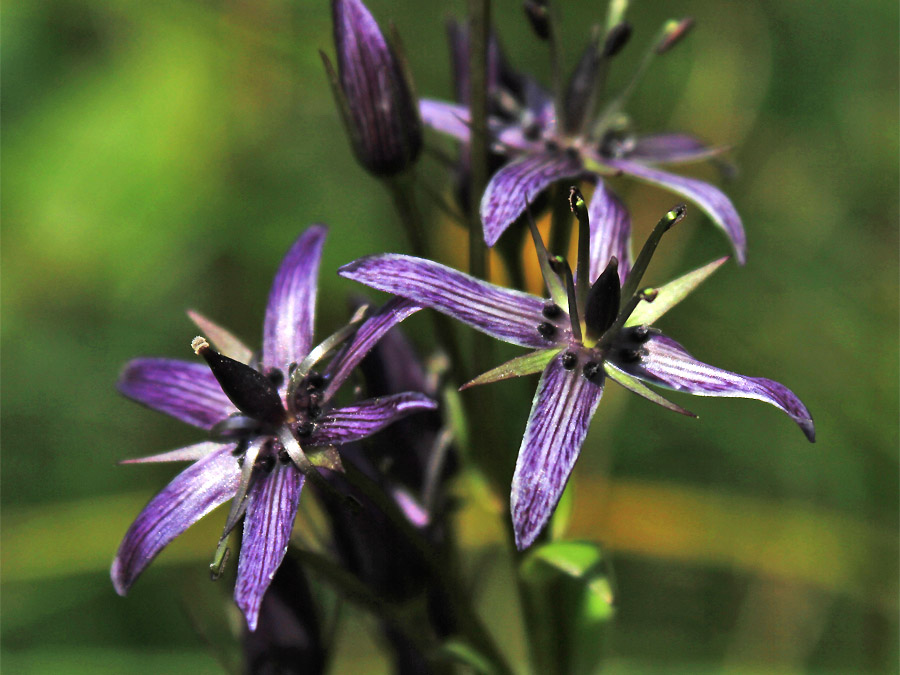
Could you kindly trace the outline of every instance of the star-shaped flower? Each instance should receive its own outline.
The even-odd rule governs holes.
[[[594,199],[619,201],[602,182],[605,176],[624,174],[679,194],[698,205],[730,239],[738,261],[744,263],[746,240],[740,217],[729,198],[722,191],[707,182],[661,170],[657,165],[692,163],[710,159],[721,153],[724,148],[711,148],[692,136],[680,133],[638,135],[622,109],[653,56],[664,53],[683,36],[690,24],[689,20],[668,22],[652,45],[633,78],[615,98],[603,101],[600,93],[610,61],[622,48],[632,32],[627,22],[614,23],[603,40],[595,39],[589,44],[558,101],[532,77],[514,72],[507,66],[495,39],[489,45],[488,76],[491,111],[488,122],[492,151],[508,160],[492,177],[480,202],[485,242],[491,247],[523,212],[527,204],[549,186],[564,179],[584,178],[598,184]],[[450,33],[460,104],[424,98],[419,103],[424,124],[461,141],[464,151],[470,139],[470,117],[465,94],[466,76],[462,56],[467,52],[466,32],[455,27]],[[606,205],[600,202],[591,208],[602,209]]]
[[[262,350],[258,357],[227,331],[195,313],[190,316],[210,340],[196,337],[192,345],[207,365],[166,359],[139,359],[128,363],[119,381],[119,390],[134,400],[210,432],[211,440],[131,462],[190,461],[194,462],[148,503],[127,532],[112,564],[111,575],[115,590],[123,596],[152,559],[174,538],[207,513],[230,499],[234,499],[213,567],[215,573],[224,563],[226,537],[244,516],[243,536],[234,596],[251,630],[255,630],[261,600],[286,552],[302,486],[307,478],[322,482],[316,466],[341,467],[334,447],[369,436],[401,417],[417,411],[435,409],[435,402],[421,393],[408,392],[366,400],[335,408],[333,398],[357,364],[388,329],[420,308],[408,300],[395,299],[365,320],[346,327],[314,348],[312,343],[318,269],[326,231],[323,226],[310,227],[291,248],[276,275],[265,315]],[[343,349],[319,372],[316,364],[341,344]]]
[[[500,366],[470,382],[468,386],[543,371],[518,456],[511,492],[511,509],[517,546],[522,550],[530,545],[547,523],[559,499],[578,456],[607,377],[643,397],[683,414],[693,415],[646,387],[647,383],[702,396],[742,397],[763,400],[783,410],[799,425],[810,441],[814,440],[814,426],[808,410],[788,388],[769,379],[744,376],[703,363],[689,354],[682,346],[651,325],[728,259],[721,258],[657,289],[638,289],[638,284],[663,233],[683,216],[683,206],[670,211],[659,223],[631,269],[617,262],[628,259],[628,236],[611,236],[618,228],[621,214],[612,209],[590,235],[586,207],[578,192],[573,190],[573,209],[580,216],[578,278],[595,280],[591,284],[577,282],[566,260],[548,255],[532,222],[532,230],[551,300],[494,285],[434,262],[404,255],[386,254],[363,258],[342,267],[340,275],[438,310],[496,338],[536,350]]]

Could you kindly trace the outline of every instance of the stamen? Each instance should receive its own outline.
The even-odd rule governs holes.
[[[310,372],[313,366],[335,348],[355,334],[359,324],[364,318],[369,308],[368,305],[362,305],[356,311],[348,324],[334,333],[312,349],[309,353],[291,374],[289,386],[289,392],[297,389],[303,380]]]
[[[572,352],[567,351],[563,354],[562,359],[562,365],[564,369],[569,370],[573,370],[577,364],[577,356]]]
[[[268,378],[254,368],[216,352],[202,336],[198,336],[192,341],[191,345],[195,353],[203,357],[228,398],[243,413],[257,420],[278,424],[283,420],[285,413],[281,399],[275,386]]]
[[[556,331],[556,327],[552,324],[548,322],[543,322],[538,325],[537,329],[541,336],[549,340],[554,336]]]
[[[525,210],[531,234],[538,258],[540,267],[548,292],[553,303],[558,306],[564,305],[568,301],[564,285],[555,271],[550,261],[551,257],[547,250],[528,205],[527,196],[525,202]]]
[[[664,25],[663,34],[655,49],[656,54],[662,54],[668,51],[676,45],[683,39],[693,26],[694,22],[693,18],[688,17],[680,20],[670,20]]]
[[[550,319],[556,319],[560,317],[563,313],[561,308],[556,303],[550,302],[545,304],[542,310],[542,314],[545,318]]]
[[[625,363],[634,363],[640,361],[641,357],[647,354],[647,350],[640,348],[635,349],[624,349],[619,352],[619,361]]]
[[[649,302],[653,302],[659,293],[658,289],[646,288],[634,294],[618,314],[615,321],[604,333],[599,341],[599,347],[604,348],[609,347],[617,338],[627,320],[641,301]]]
[[[284,374],[280,369],[274,368],[267,372],[267,376],[272,384],[276,387],[280,387],[284,382]]]
[[[574,281],[570,266],[566,259],[561,256],[554,256],[551,263],[555,272],[563,276],[566,284],[569,313],[572,332],[576,341],[582,343],[582,330],[579,315]]]
[[[587,206],[580,190],[572,185],[569,192],[569,205],[579,223],[576,268],[576,296],[579,308],[585,310],[588,296],[591,287],[590,272],[590,226]]]
[[[621,298],[629,298],[635,292],[663,235],[667,231],[684,217],[687,208],[684,204],[680,204],[666,213],[654,228],[640,252],[622,288]]]

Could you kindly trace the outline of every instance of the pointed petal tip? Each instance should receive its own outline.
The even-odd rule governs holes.
[[[120,597],[125,597],[133,581],[133,579],[129,581],[124,577],[119,556],[117,555],[114,559],[110,571],[110,575],[112,584],[115,591]]]
[[[795,420],[810,443],[816,443],[816,434],[813,420],[810,418],[805,419],[797,419]]]

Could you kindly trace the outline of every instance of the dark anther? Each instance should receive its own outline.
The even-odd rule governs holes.
[[[307,388],[310,390],[316,390],[321,389],[324,383],[324,377],[319,373],[313,370],[308,376],[306,381],[307,383]]]
[[[236,446],[232,452],[232,456],[238,457],[244,454],[248,447],[249,443],[246,439],[242,439]]]
[[[619,360],[623,363],[634,363],[640,361],[642,355],[646,353],[646,350],[642,349],[622,349],[619,354]]]
[[[284,383],[284,375],[280,369],[274,368],[267,372],[267,376],[274,386],[279,387]]]
[[[597,362],[592,361],[584,365],[583,374],[586,379],[591,382],[597,384],[602,381],[603,375],[603,370],[601,364]]]
[[[631,338],[636,341],[640,343],[646,342],[649,338],[651,334],[651,330],[648,326],[642,325],[633,328],[631,332]]]
[[[567,370],[573,370],[577,363],[577,356],[572,352],[567,351],[563,354],[562,359],[562,366]]]
[[[545,149],[552,152],[559,150],[559,145],[556,141],[550,140],[545,141]]]
[[[554,335],[556,331],[556,327],[552,324],[548,322],[543,322],[538,325],[537,329],[541,336],[547,339],[551,339]]]
[[[287,464],[291,462],[291,458],[285,449],[281,448],[278,452],[278,461],[283,464]]]
[[[524,131],[524,135],[527,140],[534,141],[538,140],[541,134],[541,129],[540,125],[536,122],[532,122],[525,127]]]
[[[578,160],[580,156],[578,149],[572,146],[568,146],[565,150],[566,155],[573,160]]]
[[[275,463],[275,457],[271,454],[267,454],[262,456],[257,459],[256,464],[261,470],[267,473],[272,471],[274,467]]]
[[[542,314],[545,318],[550,319],[556,319],[561,316],[562,312],[561,308],[553,302],[549,302],[544,305],[542,310]]]
[[[297,436],[301,438],[305,438],[310,436],[313,430],[313,424],[309,423],[301,423],[296,425],[295,430]]]
[[[320,406],[314,403],[310,403],[307,409],[307,414],[311,419],[315,419],[320,416],[322,411]]]

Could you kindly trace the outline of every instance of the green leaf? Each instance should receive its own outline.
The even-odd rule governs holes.
[[[466,389],[470,387],[494,382],[535,373],[543,371],[549,362],[560,352],[562,348],[536,351],[510,360],[486,372],[463,385],[460,390]]]
[[[561,541],[543,545],[532,550],[520,565],[520,576],[523,584],[528,628],[535,672],[549,674],[585,674],[597,672],[604,651],[606,630],[613,613],[613,595],[602,552],[597,544],[586,542]]]
[[[691,417],[697,417],[697,415],[686,409],[668,400],[642,383],[639,379],[619,369],[607,361],[604,364],[604,370],[609,377],[625,388],[663,407],[678,413]]]
[[[625,323],[625,326],[646,325],[651,325],[682,300],[730,258],[725,256],[678,278],[658,288],[658,294],[652,302],[643,302],[639,304]]]

